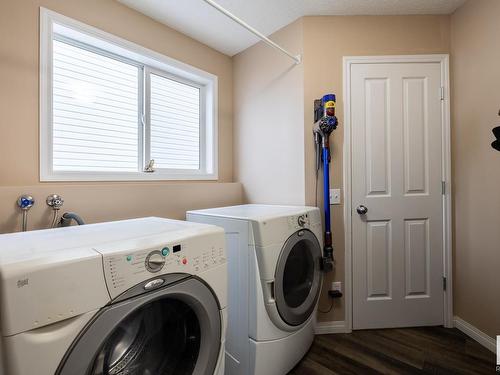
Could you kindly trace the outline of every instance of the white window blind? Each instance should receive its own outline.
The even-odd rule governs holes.
[[[139,133],[138,124],[139,112],[138,67],[58,40],[53,40],[53,142],[52,146],[54,171],[137,171],[139,160]]]
[[[151,159],[155,159],[155,167],[169,169],[200,169],[200,89],[196,87],[154,74],[150,74],[150,111],[151,133]]]

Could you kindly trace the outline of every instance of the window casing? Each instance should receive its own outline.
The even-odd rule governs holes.
[[[41,8],[40,56],[40,181],[159,180],[198,180],[217,179],[217,77],[208,73],[48,10]],[[151,159],[155,160],[153,173],[145,170]]]

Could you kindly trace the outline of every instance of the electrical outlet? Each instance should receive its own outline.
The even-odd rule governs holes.
[[[340,197],[341,193],[340,189],[330,189],[330,204],[332,205],[336,205],[340,204]]]
[[[340,282],[332,282],[331,286],[331,290],[333,291],[337,291],[342,292],[342,283]]]

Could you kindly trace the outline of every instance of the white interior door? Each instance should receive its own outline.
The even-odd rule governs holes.
[[[444,324],[443,264],[442,145],[441,70],[439,63],[368,63],[351,65],[351,70],[352,192],[353,329],[433,325]],[[368,211],[362,214],[363,205]]]

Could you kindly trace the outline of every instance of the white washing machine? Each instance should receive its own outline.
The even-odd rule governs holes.
[[[228,303],[228,331],[226,341],[226,375],[282,375],[290,371],[308,350],[313,340],[315,315],[322,279],[320,264],[322,253],[322,227],[319,208],[263,205],[244,205],[187,212],[188,221],[213,224],[224,228],[226,233],[226,246],[228,257],[229,290]]]
[[[184,374],[223,375],[227,292],[227,268],[223,230],[214,226],[157,218],[145,218],[123,221],[4,235],[0,235],[0,265],[2,370],[4,375],[105,375]]]

